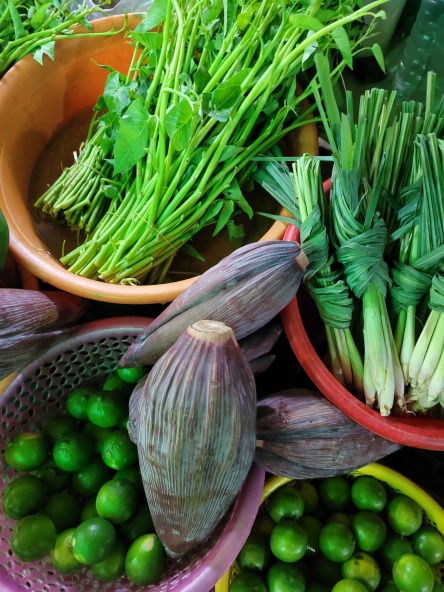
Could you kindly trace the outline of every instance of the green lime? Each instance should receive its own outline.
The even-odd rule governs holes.
[[[93,444],[91,438],[81,432],[74,432],[59,439],[55,444],[53,450],[53,459],[56,465],[61,469],[68,472],[75,472],[84,467],[89,463],[93,453]]]
[[[395,561],[392,571],[393,580],[397,587],[404,592],[432,592],[434,587],[434,579],[432,570],[425,560],[414,554],[404,554]]]
[[[2,508],[5,515],[16,520],[23,518],[28,515],[36,513],[41,510],[45,503],[47,490],[43,481],[37,477],[32,475],[25,475],[15,478],[2,492]]]
[[[140,503],[133,515],[119,526],[119,531],[123,538],[130,543],[131,543],[142,535],[147,534],[154,533],[155,531],[151,514],[148,505],[146,501]]]
[[[322,529],[319,535],[319,547],[324,556],[330,560],[336,562],[342,562],[350,558],[355,549],[355,542],[352,531],[341,523],[332,522],[325,525]]]
[[[367,510],[375,512],[379,512],[383,510],[387,502],[387,492],[383,484],[374,477],[365,475],[357,478],[353,483],[351,489],[351,498],[355,506],[360,510]]]
[[[304,501],[302,496],[298,490],[289,486],[279,488],[270,495],[268,501],[267,510],[273,520],[277,523],[284,519],[299,519],[302,515],[304,511]]]
[[[381,580],[381,571],[374,557],[362,551],[359,551],[354,553],[351,557],[342,564],[342,575],[344,579],[348,578],[355,579],[364,584],[369,592],[372,592],[377,589]]]
[[[98,563],[104,560],[114,547],[116,538],[116,534],[114,526],[107,520],[99,516],[96,518],[91,518],[80,523],[75,529],[72,538],[72,551],[75,558],[82,564],[91,565]]]
[[[264,512],[259,512],[254,522],[251,532],[258,535],[263,536],[270,538],[271,532],[275,525],[275,523],[269,515],[268,513]]]
[[[60,470],[60,469],[52,460],[44,463],[39,468],[32,472],[33,475],[41,479],[45,484],[48,493],[53,493],[64,490],[68,487],[71,478],[69,473]]]
[[[351,529],[352,525],[352,522],[351,515],[344,512],[333,512],[333,513],[329,515],[326,521],[326,523],[335,522],[340,523],[347,527]]]
[[[306,553],[308,542],[308,538],[307,534],[301,525],[297,522],[293,520],[282,520],[273,528],[270,539],[270,547],[272,552],[277,559],[286,562],[294,562],[300,560]]]
[[[267,577],[268,592],[304,592],[305,588],[305,580],[302,572],[300,568],[297,564],[284,563],[280,561],[276,561],[268,570]]]
[[[112,479],[101,486],[96,498],[96,508],[99,515],[104,518],[115,524],[119,524],[126,521],[133,515],[137,508],[138,502],[138,498],[137,493],[133,485],[128,481],[124,479]]]
[[[59,415],[46,421],[42,429],[42,433],[51,445],[53,445],[60,438],[74,431],[78,430],[78,424],[75,418],[69,415]]]
[[[102,485],[108,481],[113,477],[113,472],[111,468],[107,466],[99,456],[93,456],[88,465],[72,473],[71,486],[75,493],[85,499],[96,496]]]
[[[103,443],[101,452],[103,461],[110,467],[116,470],[125,469],[137,464],[138,460],[138,455],[137,446],[131,441],[127,431],[119,429],[107,436]]]
[[[78,524],[81,510],[80,504],[76,497],[67,492],[58,492],[51,495],[48,499],[41,513],[48,516],[53,521],[57,534]]]
[[[405,536],[409,536],[418,530],[422,523],[422,510],[418,503],[406,495],[398,494],[389,500],[387,507],[387,522],[395,532]]]
[[[50,553],[51,561],[58,571],[64,574],[69,574],[80,570],[83,568],[83,564],[76,560],[72,552],[72,538],[75,528],[69,528],[60,533],[57,537],[53,548]]]
[[[356,579],[347,578],[341,580],[336,583],[332,589],[332,592],[367,592],[367,587]]]
[[[83,522],[91,518],[95,518],[99,516],[96,509],[96,498],[92,497],[85,502],[82,507],[80,515],[80,522]]]
[[[408,553],[413,553],[413,549],[410,541],[398,533],[388,532],[386,539],[379,551],[378,555],[381,563],[383,566],[391,571],[395,560],[402,555]]]
[[[133,388],[133,384],[126,382],[120,378],[116,371],[109,376],[103,385],[102,388],[103,391],[115,391],[124,396],[128,397],[132,394]]]
[[[344,476],[335,476],[322,479],[319,483],[319,492],[320,498],[327,508],[336,512],[342,512],[347,506],[351,498],[351,489],[349,481]]]
[[[120,379],[125,382],[131,384],[136,384],[147,374],[148,370],[145,366],[139,366],[138,367],[122,368],[117,368],[117,374]]]
[[[306,553],[307,557],[313,556],[319,552],[319,539],[320,533],[323,527],[323,523],[314,516],[310,515],[303,515],[300,520],[300,524],[307,534],[308,540],[307,552]]]
[[[91,570],[98,579],[102,581],[109,581],[116,580],[122,576],[125,570],[125,561],[127,550],[127,546],[121,539],[116,539],[114,547],[104,560],[91,566]]]
[[[90,397],[96,392],[90,388],[86,387],[76,387],[68,396],[66,402],[67,409],[70,414],[75,418],[81,421],[87,421],[88,418],[87,413],[87,407]]]
[[[229,588],[229,592],[267,592],[267,587],[264,581],[260,575],[254,572],[249,571],[245,570],[240,572],[235,575],[231,583]]]
[[[54,546],[56,538],[56,530],[54,525],[50,518],[42,514],[33,514],[25,517],[18,521],[13,528],[10,541],[12,550],[18,558],[24,561],[35,561],[46,556]]]
[[[381,548],[385,541],[387,534],[387,528],[383,519],[376,513],[369,511],[361,511],[352,516],[352,531],[356,541],[357,546],[360,550],[371,553],[376,551]]]
[[[101,454],[101,450],[103,442],[109,434],[111,434],[116,428],[103,428],[96,425],[89,421],[84,424],[82,428],[82,432],[88,435],[92,439],[93,443],[93,448],[95,453]]]
[[[442,536],[436,529],[429,525],[423,525],[412,535],[411,540],[413,548],[413,552],[424,559],[429,565],[435,565],[442,562],[444,555],[444,541]]]
[[[25,432],[15,436],[7,445],[4,453],[6,462],[12,469],[24,472],[34,470],[38,468],[48,459],[50,452],[50,446],[46,439],[41,433],[33,432]]]
[[[302,497],[304,502],[304,514],[311,514],[316,511],[319,505],[319,495],[318,491],[315,486],[311,483],[306,481],[302,481],[297,483],[298,490]]]
[[[132,483],[136,490],[139,497],[143,497],[145,499],[143,482],[142,479],[139,466],[138,465],[118,470],[115,473],[113,478],[118,479],[124,479]]]
[[[156,534],[147,534],[140,537],[133,542],[128,550],[125,561],[125,569],[128,579],[140,586],[146,586],[158,582],[162,576],[167,563],[167,556],[163,546]]]
[[[271,553],[269,542],[266,538],[256,534],[250,534],[244,544],[239,554],[238,554],[236,562],[241,569],[247,569],[259,572],[265,571],[268,567],[271,561],[272,554]]]
[[[127,414],[127,405],[123,398],[119,396],[119,394],[114,391],[99,391],[90,397],[87,406],[87,414],[88,420],[99,427],[108,428],[115,427]]]

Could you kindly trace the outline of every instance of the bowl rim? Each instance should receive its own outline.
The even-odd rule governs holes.
[[[281,312],[281,316],[285,332],[295,355],[305,372],[322,393],[343,412],[356,422],[378,435],[402,445],[430,450],[444,451],[444,420],[415,417],[410,418],[393,416],[384,417],[377,411],[369,407],[359,400],[338,382],[317,354],[306,331],[300,312],[297,294]],[[299,231],[295,226],[289,225],[282,240],[297,240]]]

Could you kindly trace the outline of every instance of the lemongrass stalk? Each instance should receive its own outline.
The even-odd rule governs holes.
[[[342,360],[338,350],[338,347],[334,335],[334,329],[327,325],[325,326],[326,332],[327,342],[329,355],[330,369],[333,375],[336,379],[342,386],[346,386],[346,381],[344,376]]]
[[[414,388],[418,382],[418,376],[427,354],[429,344],[432,339],[440,317],[440,314],[436,311],[432,310],[428,317],[425,325],[417,341],[410,360],[409,369],[409,382]]]
[[[410,407],[411,411],[415,413],[426,413],[433,408],[439,403],[439,399],[431,400],[429,399],[427,389],[421,390],[409,389],[407,394],[409,399],[412,403]]]
[[[439,360],[434,372],[430,378],[428,389],[428,396],[430,400],[435,400],[440,398],[440,395],[444,388],[444,348],[443,346]]]
[[[444,348],[444,314],[437,312],[439,311],[432,310],[430,314],[435,314],[439,316],[433,335],[428,345],[427,351],[420,369],[417,375],[417,384],[421,385],[429,382],[435,371],[438,365],[441,354]]]

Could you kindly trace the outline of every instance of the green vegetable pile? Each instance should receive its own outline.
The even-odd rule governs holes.
[[[36,203],[37,207],[86,236],[84,243],[60,259],[70,271],[85,277],[123,284],[156,283],[163,281],[176,252],[207,224],[215,224],[215,234],[228,224],[231,234],[242,234],[232,219],[236,211],[243,211],[252,217],[253,211],[242,192],[255,165],[251,158],[265,152],[305,121],[300,105],[312,91],[311,67],[315,53],[321,53],[336,61],[333,76],[337,78],[372,31],[363,28],[363,17],[384,16],[373,12],[385,0],[377,0],[363,8],[354,0],[303,1],[236,0],[155,0],[136,30],[128,32],[128,39],[134,46],[134,57],[128,73],[110,72],[103,95],[98,100],[89,134],[73,166],[64,170],[61,176]],[[306,89],[296,94],[296,78]],[[380,57],[380,47],[374,46],[375,56]],[[199,256],[190,246],[189,253]]]
[[[329,209],[323,191],[319,160],[307,155],[295,163],[291,172],[273,159],[262,167],[256,177],[294,217],[301,231],[301,243],[310,261],[306,274],[307,286],[315,301],[326,326],[332,373],[344,385],[385,416],[393,412],[424,412],[444,403],[444,173],[444,98],[435,101],[434,76],[429,74],[427,101],[396,104],[396,93],[378,89],[367,91],[361,98],[355,121],[351,93],[347,93],[344,113],[340,112],[334,96],[327,63],[320,56],[318,62],[322,93],[314,90],[333,154],[333,168]]]
[[[87,18],[92,12],[100,10],[102,4],[98,3],[96,7],[89,8],[84,4],[80,4],[73,9],[73,0],[57,0],[49,2],[38,0],[0,0],[0,77],[13,65],[26,55],[31,54],[38,63],[42,64],[44,56],[54,59],[54,48],[56,40],[78,36],[83,33],[74,34],[71,28],[77,25],[82,25],[86,30],[86,34],[91,34],[92,27]]]

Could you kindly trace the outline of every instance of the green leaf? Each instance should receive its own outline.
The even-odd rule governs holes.
[[[0,208],[0,270],[3,269],[7,254],[9,245],[9,228],[3,213]]]
[[[147,147],[152,117],[147,111],[143,102],[141,99],[136,99],[131,104],[121,119],[113,151],[114,161],[114,173],[117,174],[127,171],[133,167],[139,159],[143,157]]]
[[[233,26],[234,18],[237,2],[237,0],[223,0],[224,10],[224,36],[226,36],[228,32]]]
[[[34,30],[38,30],[42,24],[45,19],[46,21],[46,14],[48,9],[52,6],[52,2],[48,2],[43,4],[35,11],[30,20],[30,25]]]
[[[244,150],[244,148],[239,146],[231,145],[226,145],[219,159],[219,162],[223,162],[235,156]]]
[[[185,99],[181,99],[167,110],[165,117],[165,129],[174,147],[178,151],[182,151],[189,143],[193,132],[194,111],[189,101]]]
[[[240,239],[245,237],[245,233],[244,228],[242,224],[236,224],[233,219],[232,219],[228,221],[227,226],[228,236],[230,241]]]
[[[161,48],[163,40],[163,34],[156,32],[148,32],[142,33],[135,30],[130,32],[130,37],[135,41],[140,43],[148,49],[152,51],[156,51],[157,49]]]
[[[197,259],[203,261],[205,261],[205,259],[195,248],[190,245],[190,243],[186,243],[181,249],[181,252]]]
[[[129,94],[129,87],[121,83],[120,74],[118,71],[113,71],[108,75],[103,94],[103,99],[108,109],[120,116],[124,109],[130,104],[131,100]]]
[[[226,225],[231,218],[234,211],[235,205],[234,201],[230,200],[225,200],[221,211],[214,231],[213,236],[217,235]]]
[[[39,47],[33,54],[34,59],[41,65],[43,65],[43,56],[46,55],[54,62],[54,49],[55,41],[48,41]]]
[[[139,23],[135,29],[136,32],[144,33],[150,31],[162,23],[166,16],[169,2],[166,0],[154,0],[153,2],[147,11],[145,16],[143,20]]]
[[[352,52],[348,36],[344,27],[341,26],[334,29],[331,34],[344,60],[349,67],[352,67],[353,63],[352,56]]]
[[[207,69],[200,65],[199,66],[194,74],[193,79],[197,94],[201,94],[204,89],[208,83],[212,79]]]
[[[386,73],[384,56],[381,47],[376,42],[371,48],[371,50],[379,66],[384,73]]]
[[[253,215],[253,211],[251,207],[243,195],[236,178],[234,178],[231,183],[229,187],[222,193],[231,200],[243,211],[247,214],[250,219]]]
[[[234,107],[238,102],[241,97],[241,90],[240,85],[234,84],[220,83],[211,94],[210,106],[211,110],[209,113],[210,116],[220,121],[224,122],[228,120],[231,112]]]
[[[324,26],[319,20],[309,15],[303,14],[295,14],[290,16],[290,23],[296,28],[316,32],[322,29]]]
[[[15,37],[16,40],[26,36],[27,34],[26,30],[23,24],[19,13],[17,9],[13,0],[8,0],[8,7],[11,19],[13,24]]]

